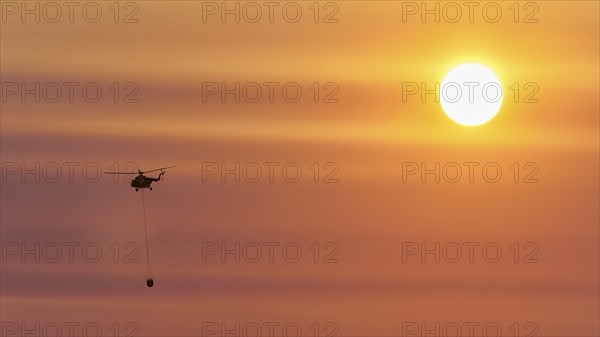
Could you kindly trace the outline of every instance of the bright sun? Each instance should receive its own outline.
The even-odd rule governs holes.
[[[463,64],[452,69],[447,73],[442,82],[440,89],[440,100],[442,108],[447,116],[456,122],[463,125],[473,126],[482,124],[490,120],[496,115],[500,108],[502,103],[502,90],[500,81],[494,72],[487,67],[477,64]]]

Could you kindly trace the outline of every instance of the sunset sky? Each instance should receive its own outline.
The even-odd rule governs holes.
[[[112,336],[115,321],[121,336],[203,336],[207,325],[258,322],[299,323],[304,336],[314,336],[315,321],[320,336],[422,336],[424,330],[410,334],[406,326],[458,322],[468,334],[463,322],[478,322],[477,336],[481,336],[481,327],[492,321],[502,328],[502,336],[522,336],[600,336],[599,83],[600,7],[598,1],[496,1],[503,14],[493,23],[481,15],[486,2],[477,2],[472,23],[462,2],[463,16],[454,24],[443,17],[407,15],[409,1],[320,1],[317,18],[313,1],[296,1],[303,12],[296,23],[286,22],[280,11],[288,1],[274,7],[274,23],[268,21],[268,6],[256,1],[264,15],[256,24],[207,12],[216,1],[120,1],[118,16],[112,2],[96,1],[103,13],[96,23],[87,22],[80,12],[86,2],[75,8],[71,24],[66,6],[57,23],[51,23],[55,10],[40,2],[40,23],[32,14],[21,17],[24,1],[1,1],[0,6],[0,145],[2,168],[1,196],[0,327],[6,336],[21,336],[22,330],[9,334],[13,325],[76,322],[98,322],[104,336]],[[405,83],[423,83],[431,90],[453,66],[479,63],[495,71],[503,86],[503,104],[497,115],[483,126],[461,126],[447,117],[431,94],[422,102],[420,93],[403,99]],[[303,249],[299,263],[290,263],[277,254],[273,264],[264,257],[257,263],[225,261],[204,251],[212,243],[233,248],[236,243],[295,243]],[[96,170],[131,170],[130,161],[143,170],[175,165],[151,191],[144,191],[154,288],[147,288],[142,193],[108,175],[95,180]],[[435,243],[479,243],[473,263],[464,255],[458,264],[402,254],[409,243],[435,248]],[[264,97],[256,103],[206,93],[207,84],[258,83]],[[33,247],[50,243],[78,243],[73,263],[64,255],[58,262],[34,261],[33,254],[22,256],[21,247]],[[264,171],[257,183],[207,173],[210,163],[232,168],[258,162]],[[429,175],[405,175],[412,162],[430,169],[456,162],[462,167],[462,179],[455,183]],[[63,91],[57,103],[21,94],[22,85],[32,88],[56,82]],[[296,103],[288,103],[280,93],[286,82],[300,85],[303,97]],[[490,242],[503,248],[500,260],[494,264],[481,257],[481,247]],[[103,88],[98,103],[87,103],[80,90],[88,82]],[[103,249],[97,264],[82,258],[81,247],[93,242]],[[302,167],[302,176],[296,184],[282,178],[282,167],[289,163]],[[492,183],[482,177],[481,168],[490,163],[503,169],[500,181]],[[47,181],[43,168],[58,162],[63,176],[56,182]],[[266,162],[278,162],[273,183],[269,182]],[[278,82],[272,103],[267,100],[267,82]],[[77,82],[72,103],[64,83]],[[478,163],[472,183],[465,162]],[[426,2],[449,10],[448,2]],[[86,164],[93,179],[81,177]],[[72,181],[66,163],[75,163]],[[315,82],[319,88],[318,103],[314,102]],[[124,263],[128,253],[139,262]],[[319,263],[313,262],[316,242]],[[320,168],[316,184],[314,162]],[[137,329],[123,327],[132,321]],[[124,248],[131,241],[137,249]]]

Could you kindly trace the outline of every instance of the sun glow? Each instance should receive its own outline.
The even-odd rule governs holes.
[[[480,125],[490,120],[496,115],[500,108],[502,103],[502,90],[500,81],[494,72],[485,66],[477,64],[463,64],[452,69],[447,73],[442,82],[440,90],[440,101],[442,108],[446,115],[459,124],[470,126]]]

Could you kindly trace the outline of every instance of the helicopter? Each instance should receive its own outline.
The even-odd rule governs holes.
[[[147,188],[152,191],[151,183],[161,181],[161,177],[165,174],[165,170],[176,167],[177,166],[171,166],[169,167],[165,167],[147,171],[138,170],[138,172],[102,172],[105,174],[138,174],[131,182],[131,187],[135,188],[136,193],[140,189]],[[160,172],[157,178],[149,177],[143,174],[147,173],[155,172],[160,170]]]

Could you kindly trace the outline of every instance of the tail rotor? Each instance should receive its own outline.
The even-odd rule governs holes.
[[[164,181],[163,175],[164,176],[166,172],[167,171],[162,170],[161,171],[158,177],[158,181],[160,181],[162,179]]]

